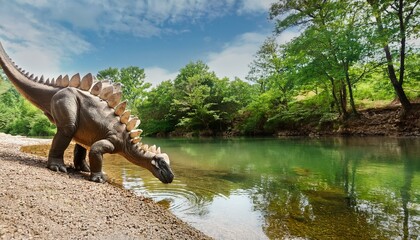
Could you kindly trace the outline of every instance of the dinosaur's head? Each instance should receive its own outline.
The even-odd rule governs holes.
[[[174,175],[171,169],[170,164],[169,156],[165,153],[161,153],[161,150],[155,146],[148,147],[148,144],[139,144],[131,144],[130,150],[128,152],[130,153],[126,157],[129,161],[135,164],[147,169],[157,178],[163,183],[167,184],[172,182],[174,178]]]
[[[174,175],[170,167],[170,163],[168,155],[164,153],[162,153],[160,148],[158,148],[154,145],[150,147],[146,144],[142,144],[140,136],[143,130],[135,128],[140,124],[140,120],[136,117],[131,116],[131,112],[125,109],[127,103],[125,101],[118,104],[115,108],[115,114],[119,116],[119,123],[116,125],[123,134],[122,136],[123,142],[122,144],[124,147],[120,153],[128,160],[133,163],[147,169],[157,178],[164,183],[170,183],[174,180]]]

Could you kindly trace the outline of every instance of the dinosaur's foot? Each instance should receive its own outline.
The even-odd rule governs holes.
[[[58,172],[58,171],[62,172],[67,173],[67,168],[64,163],[62,159],[54,158],[49,158],[48,161],[47,166],[50,170]]]
[[[75,166],[74,166],[76,171],[89,172],[90,172],[90,168],[86,161],[85,160],[79,163],[76,163],[75,161]]]
[[[91,172],[89,179],[91,181],[101,183],[105,183],[107,179],[106,175],[102,172],[95,172],[97,173]]]

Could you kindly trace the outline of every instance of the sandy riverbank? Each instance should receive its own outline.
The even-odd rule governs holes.
[[[50,140],[27,138],[0,133],[0,239],[7,239],[209,239],[205,235],[177,218],[167,210],[148,199],[136,196],[130,192],[111,185],[94,183],[86,180],[86,176],[79,173],[70,173],[66,174],[49,171],[46,167],[46,158],[25,154],[19,151],[21,146],[34,144],[49,143]]]

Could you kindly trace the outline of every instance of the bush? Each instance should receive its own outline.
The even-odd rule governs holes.
[[[40,110],[35,107],[21,96],[14,88],[7,89],[7,91],[0,95],[1,102],[0,107],[2,110],[0,113],[0,131],[15,135],[38,136],[50,136],[54,135],[55,131],[55,126],[49,122],[47,118]]]

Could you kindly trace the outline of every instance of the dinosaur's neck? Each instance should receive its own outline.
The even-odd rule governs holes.
[[[13,63],[8,56],[0,43],[0,64],[4,71],[4,72],[17,89],[23,96],[40,109],[46,113],[50,113],[50,104],[52,96],[60,89],[50,86],[36,82],[32,80],[26,76],[21,72],[17,68]]]

